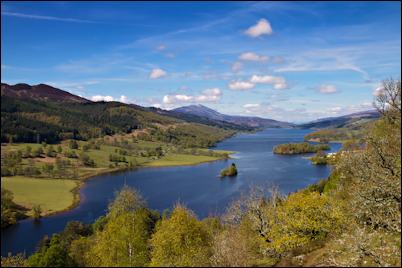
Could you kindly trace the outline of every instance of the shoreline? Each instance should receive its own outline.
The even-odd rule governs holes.
[[[53,216],[65,213],[72,210],[77,207],[78,207],[81,202],[81,197],[80,190],[85,184],[88,180],[93,179],[98,176],[116,173],[121,172],[134,171],[141,168],[161,168],[172,167],[189,166],[193,166],[202,164],[210,162],[232,159],[231,155],[237,153],[233,151],[229,151],[228,157],[223,157],[215,159],[207,160],[203,160],[198,162],[192,163],[183,164],[161,165],[149,166],[145,164],[153,162],[151,161],[146,162],[138,166],[131,168],[120,168],[106,169],[93,174],[86,175],[79,178],[75,180],[77,185],[70,191],[73,195],[73,203],[69,206],[64,209],[56,211],[51,212],[43,215],[38,219],[39,222],[41,217],[42,218]],[[17,221],[16,224],[17,224],[21,221],[30,220],[34,220],[32,215],[27,215],[27,217],[23,219]]]

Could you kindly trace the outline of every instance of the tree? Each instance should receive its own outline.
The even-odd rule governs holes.
[[[108,217],[113,218],[128,212],[134,212],[140,209],[145,208],[146,204],[140,193],[136,190],[126,185],[125,184],[120,191],[115,193],[115,197],[114,201],[109,204],[108,209]]]
[[[48,177],[52,177],[53,175],[54,165],[49,163],[45,163],[43,167],[42,168],[43,172],[47,173]]]
[[[96,165],[93,159],[92,159],[87,155],[89,154],[84,153],[83,152],[80,156],[81,161],[84,166],[95,167]]]
[[[394,121],[400,120],[401,110],[401,80],[395,80],[391,78],[383,81],[381,89],[378,94],[374,102],[374,105],[377,109],[387,120]]]
[[[264,257],[260,254],[257,242],[259,238],[250,229],[233,227],[228,227],[213,237],[213,254],[211,257],[211,263],[213,267],[241,267],[264,266],[271,266],[273,265],[255,265]]]
[[[28,145],[27,147],[26,145],[25,151],[23,155],[26,159],[27,158],[31,156],[32,151],[32,147]]]
[[[330,232],[335,233],[340,231],[345,219],[340,207],[333,203],[329,197],[315,192],[298,192],[289,196],[276,210],[275,217],[267,218],[272,226],[267,233],[266,251],[268,255],[279,258],[291,250],[305,246],[312,241],[321,240],[325,238]]]
[[[390,79],[383,82],[383,90],[376,99],[375,104],[382,116],[374,125],[366,140],[366,149],[359,152],[347,154],[340,159],[337,169],[343,179],[342,182],[344,188],[348,188],[349,198],[353,214],[360,223],[375,230],[382,229],[382,231],[400,233],[401,229],[401,156],[401,106],[400,100],[401,94],[401,82]]]
[[[155,220],[152,213],[147,209],[143,208],[132,212],[127,212],[109,220],[108,222],[102,231],[96,234],[96,241],[88,252],[87,264],[91,266],[114,267],[143,267],[147,266],[150,260],[150,253],[148,247],[148,242],[155,224]]]
[[[53,147],[52,145],[51,145],[47,147],[46,152],[46,156],[50,157],[54,157],[56,156],[56,152]]]
[[[176,205],[170,217],[157,224],[156,231],[151,240],[152,252],[151,266],[209,266],[210,264],[209,258],[212,254],[211,246],[212,240],[211,236],[202,223],[198,221],[191,211],[180,205]]]
[[[42,210],[40,205],[34,205],[32,209],[33,213],[33,217],[35,220],[39,220],[37,219],[41,218],[41,216]]]
[[[88,144],[84,144],[82,147],[82,149],[85,153],[86,152],[89,150],[90,146]]]
[[[41,146],[40,146],[38,147],[37,148],[37,149],[33,151],[33,157],[39,157],[43,154],[43,150]]]
[[[61,233],[53,235],[50,240],[46,236],[41,240],[36,253],[30,256],[28,260],[29,266],[34,267],[68,267],[77,266],[73,259],[69,253],[69,249],[73,241],[81,237],[86,237],[92,234],[90,226],[77,221],[72,221],[67,223],[65,229]]]
[[[70,140],[69,143],[69,148],[72,149],[78,149],[79,147],[79,146],[76,140]]]
[[[30,267],[64,267],[71,266],[72,262],[66,250],[62,245],[60,239],[60,235],[56,234],[52,238],[49,245],[38,252],[32,255],[28,259],[28,263]]]
[[[9,225],[17,223],[16,222],[16,216],[14,211],[13,210],[13,204],[14,206],[13,200],[13,196],[12,192],[2,187],[1,190],[1,228],[3,228]]]
[[[18,254],[13,256],[11,255],[6,256],[8,257],[1,257],[1,267],[25,267],[27,266],[27,262],[24,254]]]

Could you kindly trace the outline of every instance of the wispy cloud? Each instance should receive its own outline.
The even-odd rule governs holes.
[[[255,84],[247,81],[233,81],[229,83],[228,86],[231,90],[247,90],[251,89],[255,87]]]
[[[68,22],[79,23],[101,23],[103,22],[99,22],[90,20],[85,20],[74,18],[70,18],[58,17],[41,15],[20,13],[2,11],[1,14],[2,16],[6,16],[22,18],[31,19],[41,20],[56,21]]]
[[[293,56],[288,56],[287,59],[288,64],[284,66],[275,69],[275,72],[308,72],[343,71],[351,71],[360,73],[365,80],[372,80],[367,70],[373,67],[377,67],[377,63],[373,66],[374,61],[370,61],[373,54],[378,56],[381,55],[387,57],[386,53],[393,51],[397,52],[398,48],[400,51],[400,42],[374,41],[376,42],[369,42],[365,44],[361,44],[322,48],[302,50]]]
[[[268,61],[269,57],[268,56],[260,55],[257,54],[253,52],[246,52],[244,53],[243,53],[239,56],[239,60],[247,61],[264,62]]]

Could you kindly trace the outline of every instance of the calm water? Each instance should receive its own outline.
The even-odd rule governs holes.
[[[31,254],[42,237],[62,230],[68,221],[75,220],[90,223],[100,216],[104,214],[108,203],[112,200],[115,191],[119,190],[125,183],[138,189],[146,199],[150,208],[161,211],[166,208],[170,208],[178,201],[182,202],[195,212],[201,218],[222,213],[230,202],[238,197],[240,193],[248,190],[251,185],[277,185],[283,193],[289,193],[306,186],[328,176],[330,171],[329,167],[312,165],[305,155],[289,156],[273,155],[272,150],[273,146],[282,143],[302,141],[304,136],[311,130],[284,129],[267,129],[255,134],[242,134],[219,143],[215,149],[236,151],[235,159],[224,160],[192,166],[177,167],[147,168],[131,171],[100,176],[89,180],[81,190],[81,204],[71,211],[61,214],[44,218],[39,222],[25,220],[14,226],[7,228],[1,232],[1,255],[5,256],[9,252],[25,252]],[[221,169],[225,168],[233,161],[238,168],[239,173],[237,177],[220,179],[218,175]],[[331,151],[336,151],[340,148],[340,144],[331,144]]]

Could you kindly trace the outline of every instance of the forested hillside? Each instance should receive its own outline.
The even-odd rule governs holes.
[[[377,110],[371,110],[367,111],[359,112],[342,116],[325,118],[320,119],[307,123],[298,125],[298,127],[303,128],[321,129],[330,128],[340,128],[353,127],[353,125],[358,125],[377,119],[380,115]]]
[[[327,142],[334,141],[338,142],[342,142],[350,140],[362,140],[366,137],[369,130],[374,124],[377,119],[371,120],[362,120],[348,124],[342,127],[336,128],[320,129],[306,135],[304,138],[306,141]]]
[[[186,128],[190,130],[194,126],[192,133],[200,138],[199,132],[209,135],[220,132],[219,128],[234,131],[248,131],[255,130],[254,127],[239,125],[223,121],[218,121],[194,115],[180,113],[153,108],[146,108],[136,105],[117,102],[92,102],[59,89],[43,84],[32,86],[25,84],[19,84],[12,86],[2,83],[1,98],[1,142],[5,142],[56,143],[67,139],[88,140],[92,138],[98,138],[109,135],[129,133],[137,129],[161,129],[157,126],[170,126],[180,123],[189,123]]]
[[[174,124],[180,120],[163,116],[139,109],[134,108],[124,104],[115,102],[66,103],[62,104],[50,101],[41,101],[20,99],[6,96],[2,96],[1,101],[1,116],[2,120],[1,137],[1,142],[8,142],[11,140],[15,142],[41,142],[54,143],[66,139],[75,139],[84,140],[120,133],[128,133],[134,130],[149,127],[156,123],[161,124]]]

